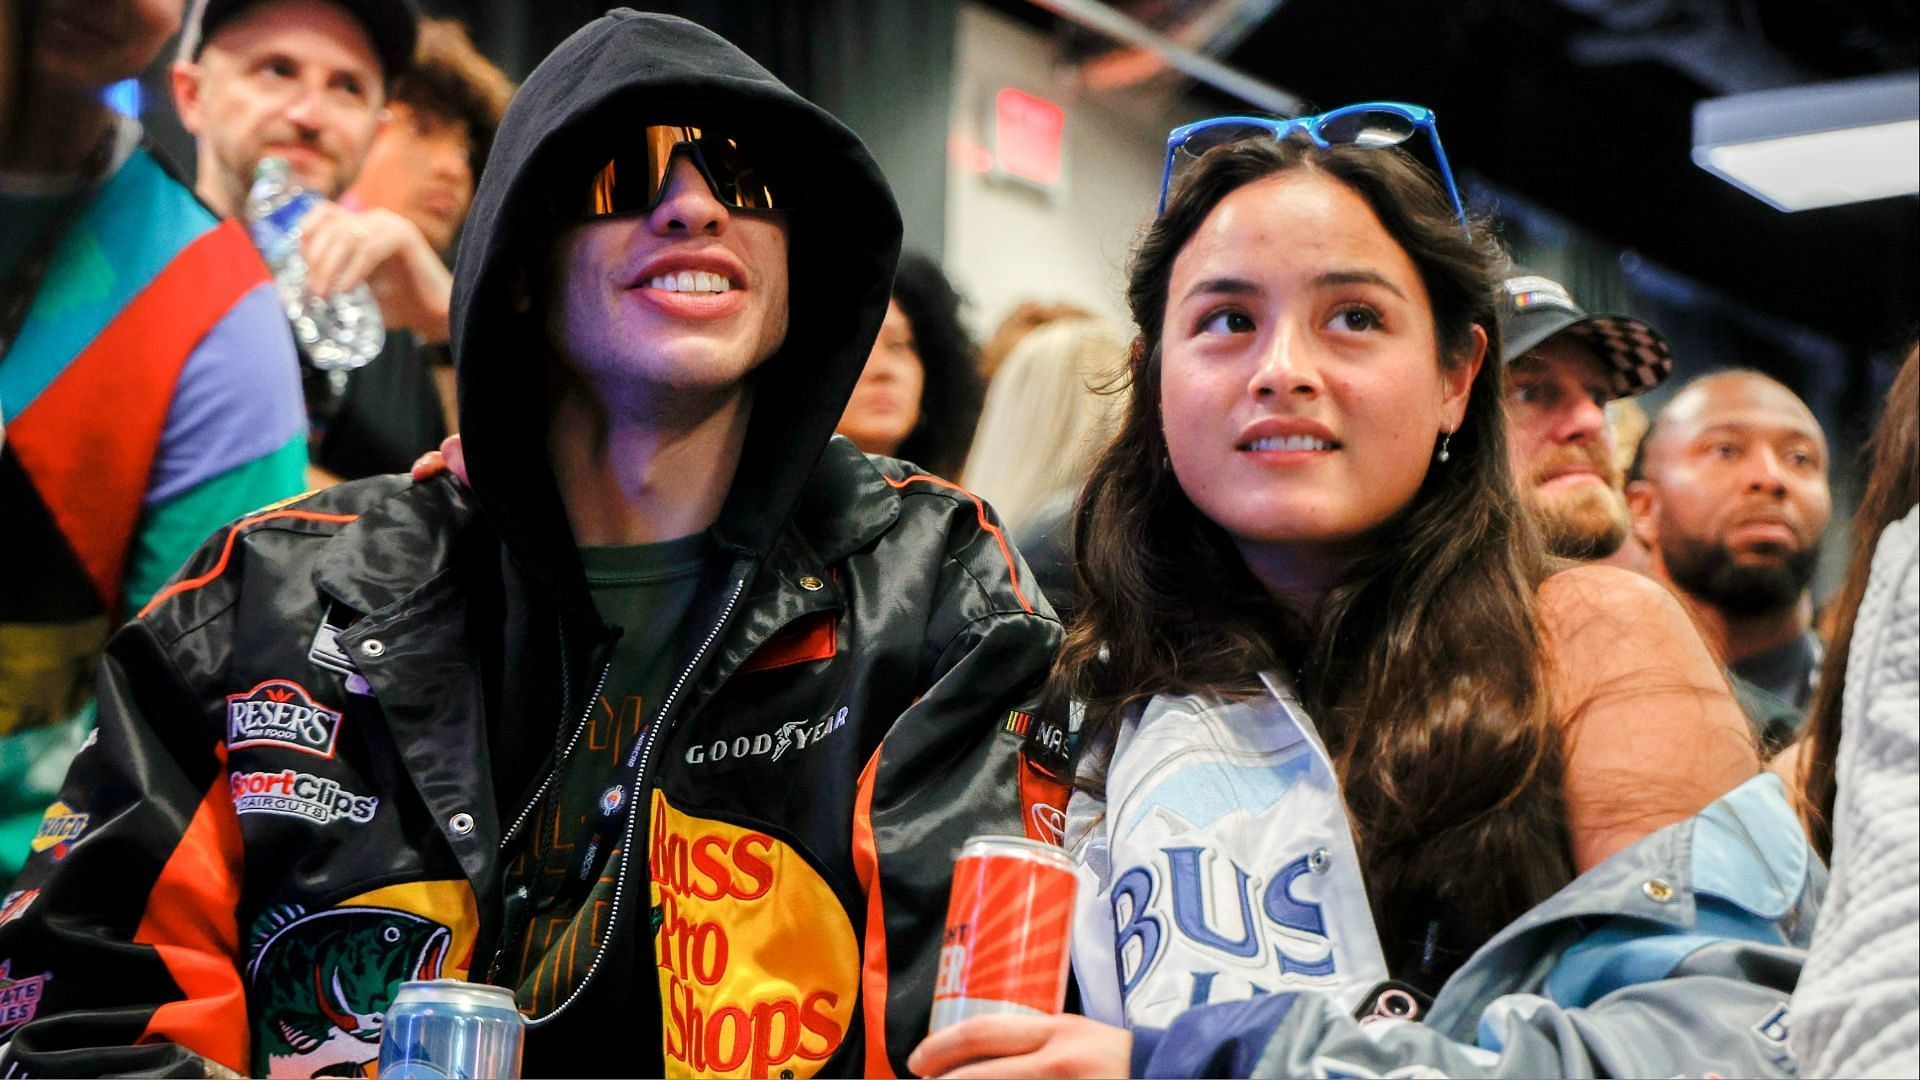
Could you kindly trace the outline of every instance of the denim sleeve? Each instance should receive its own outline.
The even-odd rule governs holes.
[[[1462,1077],[1569,1077],[1718,1075],[1786,1078],[1799,1075],[1787,1046],[1787,992],[1762,980],[1708,976],[1670,978],[1618,990],[1585,1007],[1565,1007],[1539,995],[1517,994],[1499,998],[1482,1014],[1474,1041],[1465,1043],[1418,1022],[1382,1019],[1364,1026],[1321,995],[1302,993],[1281,1018],[1251,1069],[1226,1076],[1372,1076],[1414,1074]],[[1746,954],[1748,962],[1765,963],[1757,952]]]
[[[1130,1071],[1135,1077],[1252,1077],[1263,1051],[1294,1003],[1295,994],[1279,994],[1189,1009],[1165,1029],[1135,1028]]]

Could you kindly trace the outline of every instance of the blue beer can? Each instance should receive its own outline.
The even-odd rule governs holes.
[[[384,1019],[378,1069],[381,1080],[489,1080],[520,1077],[525,1025],[510,989],[449,979],[402,982]]]

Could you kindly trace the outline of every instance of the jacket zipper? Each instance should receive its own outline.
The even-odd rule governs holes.
[[[567,744],[530,799],[518,814],[511,827],[503,835],[498,848],[502,854],[539,804],[544,795],[577,746],[587,727],[599,698],[610,675],[613,660],[611,655],[601,668],[593,689]],[[562,686],[567,686],[569,679],[564,626],[558,631],[562,665]],[[563,723],[568,717],[565,700],[562,705]]]
[[[544,1024],[557,1017],[579,997],[589,986],[613,938],[613,931],[617,927],[626,883],[626,870],[631,860],[635,821],[650,812],[639,804],[639,796],[650,788],[648,769],[653,748],[662,737],[673,706],[691,674],[699,665],[729,621],[746,583],[746,575],[742,574],[736,580],[720,615],[685,668],[680,673],[666,697],[659,712],[660,721],[650,727],[644,735],[633,791],[629,792],[629,809],[621,844],[622,858],[621,867],[614,880],[614,892],[608,913],[607,932],[583,976],[568,996],[545,1016],[527,1021],[531,1027]]]
[[[567,744],[534,793],[501,838],[498,849],[503,857],[508,847],[534,811],[576,747],[587,727],[599,698],[610,675],[613,659],[610,654],[608,660],[602,665],[593,690]],[[565,631],[563,623],[559,630],[559,643],[561,651],[563,699],[561,707],[563,723],[568,717],[565,689],[570,683],[566,653]],[[488,971],[487,982],[497,984],[506,954],[505,942],[496,950]],[[509,906],[503,933],[519,934],[525,927],[514,927],[513,907]],[[521,911],[529,897],[523,885],[517,892]]]

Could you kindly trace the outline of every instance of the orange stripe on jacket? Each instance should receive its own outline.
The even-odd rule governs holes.
[[[138,617],[144,617],[164,601],[176,595],[199,588],[218,578],[226,569],[236,542],[242,529],[265,520],[285,518],[340,523],[348,523],[356,520],[358,515],[348,514],[334,514],[306,511],[281,510],[257,514],[240,520],[230,526],[221,555],[212,569],[201,575],[173,583],[155,595],[138,613]]]
[[[1020,589],[1017,566],[1009,544],[1000,528],[992,523],[987,515],[985,503],[976,495],[957,485],[929,474],[915,474],[898,481],[883,477],[890,486],[897,490],[917,481],[925,481],[956,491],[970,499],[975,505],[980,526],[994,537],[1008,566],[1013,590],[1024,610],[1030,614],[1035,610]]]
[[[862,983],[862,1013],[865,1031],[863,1075],[870,1078],[890,1078],[894,1076],[887,1054],[886,1039],[886,1018],[889,981],[884,918],[876,850],[870,821],[875,778],[881,751],[877,747],[859,777],[853,817],[852,857],[858,881],[866,898],[866,924],[864,932]]]
[[[102,330],[8,428],[8,441],[109,611],[118,613],[127,558],[176,382],[193,349],[240,298],[268,277],[243,228],[230,220],[197,237]]]
[[[184,999],[163,1004],[152,1015],[138,1043],[172,1042],[243,1074],[248,1068],[248,1014],[244,987],[238,967],[239,939],[237,912],[240,897],[242,841],[227,779],[225,746],[216,750],[221,767],[153,887],[133,942],[153,946],[181,991]]]
[[[778,633],[756,650],[740,668],[741,674],[771,670],[834,657],[837,652],[837,612],[825,611],[809,616]]]

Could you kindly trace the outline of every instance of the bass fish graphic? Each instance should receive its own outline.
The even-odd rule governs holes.
[[[363,1075],[376,1058],[385,1013],[401,981],[439,978],[453,937],[445,925],[409,912],[377,907],[343,907],[307,914],[296,905],[269,910],[254,924],[248,978],[254,1040],[253,1069],[257,1075],[288,1076]]]

